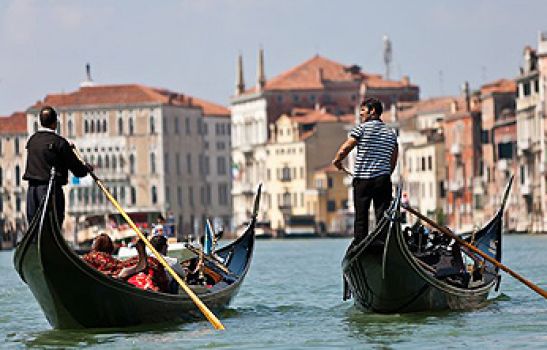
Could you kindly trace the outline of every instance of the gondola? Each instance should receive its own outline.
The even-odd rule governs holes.
[[[44,198],[40,212],[45,209],[42,225],[38,213],[33,219],[26,234],[16,249],[14,257],[15,268],[35,297],[52,327],[60,329],[95,328],[116,328],[163,322],[182,322],[203,319],[201,312],[186,294],[170,294],[139,289],[121,280],[108,277],[88,265],[68,246],[63,237],[54,212],[54,198]],[[237,240],[215,252],[229,272],[224,271],[211,261],[205,260],[205,266],[220,275],[220,280],[210,288],[203,286],[190,286],[196,294],[211,311],[217,313],[227,306],[236,295],[249,269],[253,253],[255,238],[255,226],[261,189],[260,185],[255,200],[254,211],[245,232]]]
[[[500,287],[501,278],[498,267],[438,232],[432,231],[427,235],[425,227],[419,223],[403,229],[401,210],[401,192],[399,189],[389,208],[378,222],[374,230],[363,240],[357,243],[351,242],[342,261],[342,267],[344,283],[344,299],[354,298],[355,305],[362,310],[386,314],[449,310],[467,310],[479,308],[487,304],[489,294]],[[501,260],[502,225],[504,208],[512,182],[512,177],[506,188],[501,206],[493,218],[482,229],[462,237],[466,241],[498,261]]]

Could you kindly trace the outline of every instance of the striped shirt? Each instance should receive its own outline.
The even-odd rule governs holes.
[[[351,131],[349,136],[354,138],[358,141],[357,148],[357,152],[354,170],[354,177],[361,179],[371,179],[383,175],[391,175],[391,157],[397,146],[397,137],[393,130],[388,127],[380,120],[371,120],[354,127]]]

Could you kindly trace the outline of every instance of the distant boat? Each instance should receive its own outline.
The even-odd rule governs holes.
[[[342,262],[344,281],[344,300],[353,297],[357,306],[362,309],[379,313],[399,313],[442,310],[462,310],[479,308],[487,304],[487,298],[494,288],[498,288],[501,280],[497,267],[438,232],[431,232],[426,237],[424,227],[419,223],[403,230],[401,225],[400,190],[390,207],[379,221],[373,232],[359,243],[352,242],[348,249]],[[503,203],[494,218],[480,230],[467,237],[466,241],[498,261],[501,261],[501,249],[503,213],[508,193],[512,183],[512,178],[506,189]]]
[[[30,225],[29,229],[16,249],[14,257],[14,265],[21,278],[28,286],[40,305],[49,323],[55,328],[65,329],[122,327],[169,321],[189,321],[203,318],[199,310],[186,294],[170,294],[139,289],[123,281],[109,277],[86,264],[67,244],[63,238],[54,211],[54,201],[53,194],[42,203],[41,212],[46,204],[43,226],[40,231],[40,215],[36,215]],[[205,260],[206,270],[212,271],[220,278],[212,287],[198,286],[190,286],[208,308],[216,312],[227,306],[238,291],[250,266],[255,240],[254,232],[261,188],[259,187],[255,200],[253,215],[244,234],[235,241],[215,252],[229,272],[225,272],[212,262]]]

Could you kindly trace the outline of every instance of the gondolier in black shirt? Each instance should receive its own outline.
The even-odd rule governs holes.
[[[355,208],[354,236],[357,242],[368,235],[369,216],[368,212],[372,201],[373,203],[377,222],[383,213],[389,206],[392,199],[392,190],[391,175],[395,167],[398,156],[398,149],[397,138],[393,130],[384,124],[380,118],[383,111],[382,102],[373,98],[369,98],[362,101],[360,108],[361,124],[352,129],[348,138],[340,147],[332,163],[339,169],[343,169],[342,161],[347,157],[351,150],[357,146],[357,152],[354,169],[353,190],[353,197]]]
[[[24,180],[28,181],[27,202],[27,220],[29,224],[36,213],[41,202],[47,192],[48,182],[50,178],[52,167],[55,167],[55,179],[53,189],[55,196],[58,222],[61,227],[64,220],[64,213],[65,207],[63,190],[62,188],[68,181],[68,169],[77,177],[86,176],[92,168],[89,164],[83,164],[76,156],[73,151],[70,143],[64,138],[55,132],[58,124],[57,115],[56,111],[50,106],[45,106],[40,111],[39,116],[41,128],[30,137],[26,145],[27,153],[26,169],[23,178]]]

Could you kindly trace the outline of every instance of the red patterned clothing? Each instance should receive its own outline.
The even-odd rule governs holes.
[[[113,257],[109,254],[102,252],[97,252],[93,251],[86,254],[82,257],[85,262],[91,266],[109,276],[116,276],[121,271],[124,266],[123,262]]]
[[[142,289],[147,289],[157,291],[168,291],[168,281],[167,277],[166,272],[160,262],[156,258],[148,256],[147,258],[148,266],[148,270],[146,274],[142,272],[136,275],[131,277],[128,282]],[[138,262],[139,257],[133,257],[124,261],[124,266],[128,267],[136,265]]]

